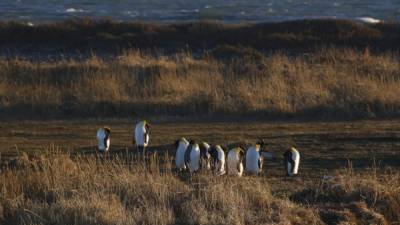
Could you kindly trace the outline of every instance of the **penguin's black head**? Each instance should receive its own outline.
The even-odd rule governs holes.
[[[218,154],[217,149],[215,145],[214,144],[211,148],[210,146],[209,154],[210,152],[210,156],[214,159],[217,159]]]
[[[238,153],[240,157],[244,157],[245,153],[243,149],[244,148],[238,147]]]
[[[195,140],[191,140],[190,139],[189,144],[192,145],[196,144]]]
[[[210,149],[208,148],[204,142],[200,143],[199,145],[201,158],[206,159],[210,158],[209,157],[209,151]]]
[[[259,139],[256,144],[259,145],[260,145],[260,150],[263,149],[266,144],[263,139]]]
[[[108,136],[111,134],[111,129],[108,127],[104,127],[105,134]]]

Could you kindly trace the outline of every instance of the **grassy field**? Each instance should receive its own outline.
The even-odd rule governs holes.
[[[10,225],[95,224],[300,224],[400,224],[400,68],[399,51],[400,29],[396,22],[370,25],[343,20],[309,20],[259,24],[226,24],[211,22],[175,24],[127,23],[86,19],[30,26],[13,22],[0,22],[0,224]],[[174,141],[181,137],[222,145],[248,147],[261,138],[267,143],[266,150],[275,156],[265,161],[262,175],[236,178],[226,176],[216,177],[206,172],[193,175],[178,172],[173,169]],[[150,119],[150,144],[146,166],[137,157],[132,141],[134,118]],[[300,175],[293,178],[284,177],[282,154],[292,144],[301,152]],[[96,130],[104,125],[111,128],[111,152],[103,159],[96,154]]]
[[[164,122],[151,124],[151,146],[149,150],[149,170],[144,172],[142,163],[135,160],[129,164],[125,157],[126,150],[135,153],[130,144],[134,122],[117,120],[103,121],[41,121],[1,122],[0,146],[3,162],[19,154],[17,169],[3,170],[0,174],[0,220],[7,224],[200,224],[347,224],[399,224],[399,175],[397,171],[400,166],[400,142],[399,121],[315,122],[219,122],[212,123],[200,122]],[[267,150],[275,155],[274,159],[267,160],[261,176],[240,178],[214,177],[209,174],[198,174],[193,177],[173,171],[173,141],[182,136],[199,140],[204,140],[214,144],[239,145],[249,145],[262,137],[267,143]],[[283,151],[293,143],[301,152],[300,176],[291,179],[285,178],[281,162]],[[110,126],[112,133],[110,159],[102,162],[95,155],[95,129],[104,125]],[[21,152],[27,152],[30,157],[26,156]]]
[[[349,119],[370,118],[397,118],[400,114],[400,92],[399,59],[398,54],[389,52],[374,54],[367,49],[360,52],[352,49],[321,49],[311,53],[294,56],[281,53],[268,55],[251,48],[225,46],[197,56],[185,51],[171,55],[155,54],[131,49],[117,57],[105,59],[95,56],[85,60],[35,61],[20,59],[0,59],[0,115],[4,118],[60,118],[84,118],[103,117],[125,118],[154,116],[159,118],[169,116],[193,118],[199,117],[232,116],[252,118],[291,118]]]

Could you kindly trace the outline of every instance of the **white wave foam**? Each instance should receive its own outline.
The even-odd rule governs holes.
[[[199,11],[199,9],[190,10],[186,9],[181,9],[180,12],[185,13],[198,13]]]
[[[128,16],[132,18],[134,18],[140,15],[139,12],[135,11],[123,11],[122,14],[126,16]]]
[[[369,23],[374,24],[383,22],[381,20],[370,17],[357,17],[356,19],[360,21],[365,23]]]
[[[65,12],[70,13],[79,13],[86,12],[86,10],[80,9],[71,8],[67,8],[65,11]]]

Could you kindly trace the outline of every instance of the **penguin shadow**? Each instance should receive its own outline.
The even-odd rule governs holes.
[[[146,147],[146,154],[155,154],[155,153],[159,154],[163,154],[174,155],[175,151],[175,148],[173,144],[165,144],[167,145],[162,145],[150,146]]]
[[[228,179],[228,176],[225,174],[220,176],[216,175],[211,171],[207,170],[202,170],[191,173],[189,171],[186,170],[182,171],[176,171],[174,175],[178,179],[182,182],[186,184],[196,191],[206,190],[208,186],[213,183],[216,183],[222,179]],[[229,177],[229,179],[233,179],[237,178],[238,180],[238,177],[237,177],[231,176],[233,177]]]
[[[279,157],[275,157],[267,159],[264,158],[262,171],[261,174],[262,176],[271,177],[282,177],[286,176],[286,175],[283,158]]]
[[[86,146],[78,148],[76,148],[69,154],[73,155],[78,156],[76,155],[85,156],[102,155],[106,156],[105,155],[112,157],[116,157],[114,156],[120,155],[129,151],[129,147],[128,146],[118,145],[112,145],[108,151],[103,153],[98,150],[97,146]]]
[[[185,183],[189,183],[193,181],[193,176],[197,175],[195,174],[197,173],[191,173],[187,170],[182,170],[174,169],[174,173],[179,180]]]
[[[144,167],[146,171],[163,173],[174,172],[175,169],[173,165],[174,160],[175,149],[173,144],[169,144],[165,145],[153,145],[146,147],[143,156],[143,151],[135,146],[131,146],[128,151],[129,151],[129,156],[132,158],[131,161],[136,162]]]
[[[71,153],[71,154],[75,155],[79,155],[86,156],[100,154],[112,156],[115,156],[123,154],[128,154],[138,155],[138,154],[142,155],[142,153],[136,146],[116,145],[111,145],[111,146],[108,152],[102,153],[99,152],[97,146],[86,146],[74,149]],[[150,156],[154,154],[173,154],[173,145],[158,145],[156,146],[152,146],[146,147],[145,152],[146,156]]]

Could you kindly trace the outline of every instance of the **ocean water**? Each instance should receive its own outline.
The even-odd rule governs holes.
[[[350,19],[371,18],[383,21],[400,21],[400,0],[0,0],[0,21],[6,21],[10,20],[28,22],[33,24],[42,22],[57,21],[80,17],[103,18],[109,18],[120,21],[159,21],[163,22],[182,21],[192,21],[208,19],[229,22],[256,22],[279,21],[309,18],[339,18]]]

